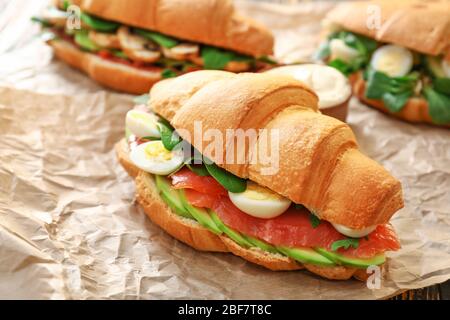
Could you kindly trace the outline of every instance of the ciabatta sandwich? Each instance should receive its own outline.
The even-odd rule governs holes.
[[[164,78],[171,77],[194,70],[209,69],[221,69],[234,72],[253,71],[265,68],[272,62],[267,56],[272,54],[273,38],[271,34],[266,28],[254,21],[238,14],[229,0],[158,0],[89,0],[56,1],[56,6],[48,8],[36,21],[41,22],[46,30],[52,32],[54,36],[49,38],[48,42],[54,49],[56,56],[76,68],[82,70],[95,80],[104,85],[120,91],[139,94],[146,93],[154,83]]]
[[[350,77],[355,95],[365,103],[382,111],[411,122],[421,122],[450,127],[450,6],[447,0],[427,1],[413,1],[363,1],[345,3],[330,11],[325,21],[327,37],[317,54],[318,58],[337,68]]]
[[[157,83],[150,92],[150,101],[126,113],[126,137],[116,145],[116,153],[121,164],[136,181],[137,199],[152,220],[175,238],[199,250],[208,251],[231,252],[247,260],[273,270],[295,270],[304,268],[328,279],[366,278],[368,266],[381,267],[385,262],[385,251],[400,249],[400,244],[388,219],[403,206],[401,185],[383,167],[360,152],[350,127],[341,121],[321,114],[318,110],[318,99],[313,91],[290,76],[265,73],[244,73],[238,74],[222,71],[197,71]],[[243,144],[239,144],[240,133],[258,132],[256,139],[246,139]],[[271,154],[276,161],[265,161],[264,154]],[[186,156],[186,151],[194,151],[193,155]]]

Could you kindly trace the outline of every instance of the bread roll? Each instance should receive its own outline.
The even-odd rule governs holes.
[[[48,42],[53,48],[56,56],[67,63],[71,66],[80,70],[86,73],[93,79],[103,85],[117,90],[135,94],[142,94],[149,91],[153,84],[161,79],[161,70],[155,67],[155,71],[150,71],[136,68],[127,65],[104,59],[94,54],[82,51],[69,42],[61,39],[56,39]]]
[[[428,104],[427,100],[423,97],[416,97],[410,98],[400,112],[394,113],[390,112],[388,108],[384,104],[383,100],[368,99],[365,95],[366,83],[363,78],[361,73],[356,73],[351,76],[351,82],[353,87],[353,91],[356,97],[368,105],[377,109],[383,112],[394,116],[400,119],[415,123],[426,123],[436,125],[429,114]],[[446,127],[450,127],[450,123],[446,125],[440,125]]]
[[[434,56],[441,55],[446,56],[450,56],[450,6],[448,0],[421,1],[419,0],[378,0],[374,1],[354,1],[340,4],[334,9],[329,12],[326,18],[328,21],[346,30],[364,35],[381,42],[393,43],[422,53]],[[377,20],[381,23],[380,28],[376,28]]]
[[[159,32],[177,38],[224,48],[253,56],[269,55],[273,53],[273,37],[268,29],[250,18],[242,16],[236,12],[231,0],[197,0],[193,1],[179,0],[129,0],[125,1],[117,0],[75,0],[71,2],[81,7],[82,11],[98,16],[104,19],[120,22],[127,25]]]

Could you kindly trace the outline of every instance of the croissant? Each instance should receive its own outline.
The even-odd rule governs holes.
[[[348,125],[336,119],[321,114],[318,108],[318,98],[312,90],[298,81],[286,75],[245,73],[235,74],[223,71],[198,71],[160,82],[153,87],[150,93],[149,107],[157,114],[169,121],[182,138],[219,166],[237,176],[254,182],[305,207],[322,220],[356,229],[362,229],[373,226],[387,224],[392,215],[403,206],[401,184],[380,165],[360,152],[354,134]],[[125,140],[116,144],[116,152],[121,163],[131,176],[136,177],[138,200],[152,220],[176,238],[199,250],[225,252],[229,251],[250,261],[264,266],[272,270],[293,270],[305,267],[310,271],[330,279],[347,279],[353,276],[362,280],[366,277],[365,270],[342,265],[324,266],[308,263],[301,263],[283,255],[266,252],[253,248],[244,248],[225,235],[215,235],[193,221],[178,217],[160,198],[154,184],[153,176],[137,168],[129,158],[129,149]],[[279,164],[277,174],[265,174],[265,164],[255,160],[261,151],[268,152],[270,147],[259,138],[254,141],[247,140],[243,148],[236,150],[235,137],[225,135],[228,129],[258,129],[277,130],[278,134]],[[225,137],[221,152],[212,152],[204,139],[195,139],[195,127],[200,120],[203,130],[214,129]],[[243,161],[226,162],[227,156],[236,156]]]
[[[228,171],[240,177],[247,178],[307,207],[322,219],[358,229],[388,222],[392,215],[403,206],[401,184],[382,167],[359,151],[353,132],[348,125],[333,118],[322,115],[318,110],[317,97],[314,92],[294,79],[280,75],[258,74],[234,74],[216,71],[201,71],[165,81],[155,86],[151,92],[150,105],[154,111],[170,121],[175,128],[187,130],[193,134],[195,121],[202,121],[204,130],[212,128],[220,131],[225,135],[226,129],[239,129],[256,128],[279,129],[280,166],[278,174],[274,176],[261,174],[261,164],[219,164],[224,161],[212,154],[208,154],[203,145],[189,140],[190,137],[183,137],[203,154]],[[245,159],[250,160],[252,146],[248,146]],[[347,190],[358,190],[357,197]],[[226,159],[228,149],[224,146],[223,154]]]

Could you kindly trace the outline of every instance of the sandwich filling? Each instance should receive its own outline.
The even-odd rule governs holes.
[[[450,124],[450,61],[441,56],[430,56],[396,45],[378,42],[364,36],[347,31],[342,30],[331,33],[322,44],[316,54],[316,58],[326,62],[351,78],[361,72],[366,83],[365,98],[381,100],[391,113],[401,112],[409,99],[415,97],[424,97],[428,103],[430,118],[437,124]]]
[[[70,42],[80,50],[95,54],[104,59],[142,69],[161,72],[161,78],[169,78],[188,72],[203,69],[225,70],[233,72],[256,71],[264,69],[275,63],[267,56],[253,57],[204,44],[194,43],[149,30],[137,28],[121,24],[117,22],[102,19],[84,12],[79,13],[79,25],[70,26],[74,23],[73,13],[70,9],[70,1],[59,1],[59,7],[51,6],[39,17],[34,17],[33,21],[40,23],[46,32],[46,40],[60,39]]]
[[[385,252],[399,250],[400,244],[391,224],[383,224],[357,230],[323,220],[301,204],[297,204],[265,187],[233,175],[200,155],[186,159],[180,145],[187,145],[185,141],[173,134],[174,130],[166,120],[151,112],[142,104],[127,113],[126,122],[126,138],[129,148],[129,155],[133,164],[153,177],[162,200],[177,214],[184,218],[194,220],[215,234],[227,236],[244,248],[256,248],[271,253],[287,256],[300,262],[326,266],[342,265],[359,268],[366,268],[371,265],[379,265],[385,262]],[[140,101],[145,103],[145,97]]]

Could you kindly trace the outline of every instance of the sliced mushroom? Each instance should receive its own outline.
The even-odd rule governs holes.
[[[200,49],[199,46],[200,45],[188,43],[181,43],[171,48],[167,48],[163,47],[162,49],[164,57],[170,58],[176,60],[188,60],[193,59],[199,56]]]
[[[89,39],[99,46],[105,48],[115,49],[119,49],[121,48],[121,44],[117,35],[117,34],[110,33],[98,32],[90,29],[89,34]]]
[[[157,45],[152,41],[141,36],[130,33],[129,28],[125,26],[123,26],[118,29],[118,33],[117,33],[121,47],[122,49],[129,58],[133,60],[151,63],[156,61],[160,58],[161,54]]]

